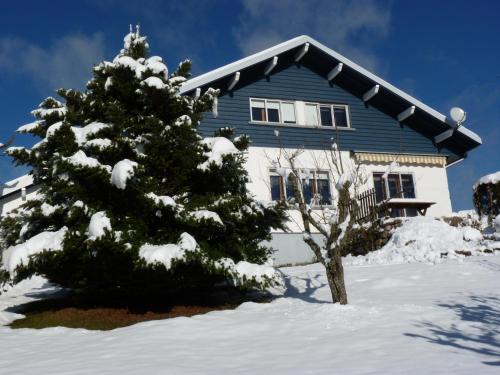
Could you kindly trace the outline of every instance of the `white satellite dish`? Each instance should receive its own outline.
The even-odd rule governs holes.
[[[466,121],[466,112],[461,108],[457,107],[453,107],[450,111],[450,116],[453,121],[459,126],[464,122]]]

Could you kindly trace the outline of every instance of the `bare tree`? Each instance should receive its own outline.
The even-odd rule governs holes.
[[[290,150],[280,147],[279,154],[272,162],[275,166],[278,174],[282,177],[283,185],[291,184],[293,191],[293,197],[288,197],[286,203],[289,210],[299,210],[304,232],[303,239],[313,252],[318,260],[325,268],[333,303],[348,304],[342,261],[342,254],[350,245],[355,238],[359,226],[355,224],[355,216],[350,213],[355,212],[357,203],[355,198],[360,186],[366,182],[364,175],[349,155],[343,155],[334,142],[331,149],[324,152],[321,161],[311,153],[315,166],[315,171],[328,169],[329,177],[333,179],[334,193],[329,201],[325,201],[316,189],[311,189],[311,171],[302,167],[299,159],[304,150]],[[319,242],[312,236],[318,232],[323,241]],[[306,189],[311,197],[309,202],[306,201]],[[309,193],[315,190],[315,194]]]

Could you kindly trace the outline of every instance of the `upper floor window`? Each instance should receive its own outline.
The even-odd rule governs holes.
[[[328,172],[320,171],[310,172],[309,179],[304,176],[301,179],[304,199],[307,204],[311,203],[315,206],[322,205],[330,205],[332,200],[331,196],[330,183]],[[271,199],[275,201],[280,200],[286,200],[294,197],[294,192],[291,178],[288,178],[285,185],[282,176],[278,175],[275,170],[270,170]]]
[[[342,127],[344,128],[349,127],[348,112],[348,105],[327,104],[311,103],[305,103],[305,115],[306,125],[330,127]]]
[[[258,122],[285,123],[296,124],[296,115],[295,104],[294,102],[274,100],[264,99],[250,99],[251,111],[251,120]]]
[[[287,101],[257,98],[250,99],[251,115],[251,121],[255,122],[289,124],[296,124],[306,126],[350,128],[350,123],[349,110],[347,105],[337,104],[329,104],[313,103],[298,101]]]

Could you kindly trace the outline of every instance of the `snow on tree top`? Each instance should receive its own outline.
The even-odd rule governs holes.
[[[124,47],[126,50],[130,50],[133,46],[140,44],[145,44],[146,47],[150,47],[146,41],[147,38],[144,36],[140,36],[139,31],[140,29],[138,24],[136,27],[136,31],[134,32],[133,33],[132,26],[130,26],[130,31],[124,38]]]
[[[500,171],[497,171],[497,172],[490,174],[484,176],[479,179],[473,186],[474,190],[480,185],[485,184],[495,184],[499,182],[500,182]]]

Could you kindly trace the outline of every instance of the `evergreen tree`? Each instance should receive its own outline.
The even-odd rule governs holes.
[[[161,57],[148,55],[149,45],[138,30],[125,36],[124,47],[112,62],[105,61],[96,66],[84,92],[60,89],[57,94],[64,99],[63,103],[49,96],[32,113],[38,120],[20,128],[19,132],[32,134],[43,139],[30,149],[11,147],[7,151],[17,164],[32,166],[34,181],[40,188],[37,199],[30,200],[0,223],[4,273],[16,282],[37,273],[62,286],[84,291],[109,290],[172,290],[207,287],[230,283],[238,287],[264,287],[278,280],[276,272],[266,263],[271,250],[259,244],[270,237],[270,228],[281,228],[285,213],[281,206],[265,206],[255,201],[245,188],[248,180],[244,164],[249,138],[243,135],[232,139],[232,128],[222,128],[213,137],[201,138],[197,131],[202,115],[216,106],[218,91],[210,88],[197,99],[179,94],[180,87],[190,74],[191,62],[182,61],[171,75]]]

